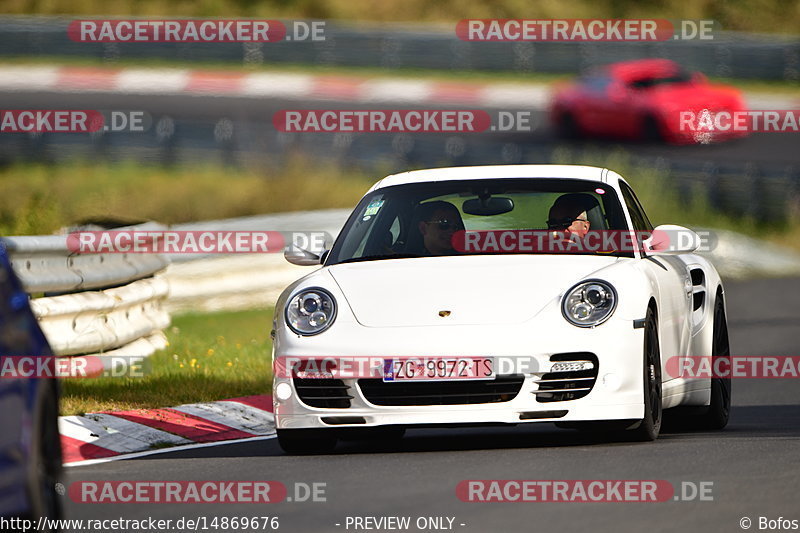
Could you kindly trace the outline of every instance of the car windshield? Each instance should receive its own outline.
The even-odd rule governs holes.
[[[667,75],[647,76],[632,80],[628,82],[629,86],[635,89],[648,89],[661,86],[691,83],[692,81],[692,75],[688,72],[682,70],[673,74]]]
[[[381,188],[364,197],[349,218],[326,261],[327,265],[349,262],[442,255],[467,255],[504,253],[497,249],[472,250],[457,245],[448,249],[449,242],[464,242],[463,234],[490,233],[509,230],[517,232],[531,230],[545,234],[557,227],[560,231],[573,223],[590,225],[591,230],[628,230],[623,210],[613,187],[600,182],[583,180],[513,178],[509,179],[459,180],[405,184]],[[605,249],[597,253],[630,257],[632,253]],[[563,211],[563,205],[578,200],[581,208]],[[538,249],[529,253],[548,253]],[[575,253],[588,253],[583,250]]]

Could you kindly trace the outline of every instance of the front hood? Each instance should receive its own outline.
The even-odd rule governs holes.
[[[463,325],[518,324],[531,319],[572,285],[596,271],[617,262],[617,257],[548,255],[505,255],[497,256],[436,257],[384,260],[335,265],[327,268],[342,291],[358,322],[367,327],[394,327]],[[449,316],[441,317],[441,311],[450,311]]]

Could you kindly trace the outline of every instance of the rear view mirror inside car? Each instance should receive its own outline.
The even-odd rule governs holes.
[[[489,216],[503,214],[512,211],[514,207],[514,203],[511,198],[503,197],[485,197],[483,198],[475,198],[467,200],[463,203],[462,208],[463,212],[467,214],[479,216]]]

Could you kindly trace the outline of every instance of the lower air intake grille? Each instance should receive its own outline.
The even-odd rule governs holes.
[[[519,392],[524,380],[523,375],[504,375],[491,380],[475,380],[416,382],[384,382],[380,379],[359,379],[358,384],[363,394],[368,401],[376,405],[394,406],[471,404],[494,403],[511,401]]]
[[[341,380],[337,379],[315,378],[294,378],[294,385],[300,400],[308,406],[322,408],[349,408],[351,405],[350,401],[352,397],[349,393],[350,388]]]
[[[538,389],[533,391],[539,403],[573,400],[585,397],[592,389],[597,379],[598,373],[598,360],[595,354],[587,352],[568,353],[556,354],[550,357],[551,362],[560,362],[581,361],[591,363],[592,368],[587,370],[575,370],[545,373],[538,381]],[[570,365],[562,365],[567,367]]]

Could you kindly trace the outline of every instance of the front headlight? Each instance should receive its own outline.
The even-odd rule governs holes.
[[[332,324],[336,316],[336,305],[333,296],[324,289],[314,287],[302,290],[290,298],[287,304],[285,312],[287,325],[296,333],[302,335],[315,335],[322,332]]]
[[[578,327],[593,327],[603,323],[613,314],[617,303],[617,295],[615,289],[609,283],[598,280],[588,280],[580,283],[572,288],[566,293],[562,303],[562,313],[567,320]]]

